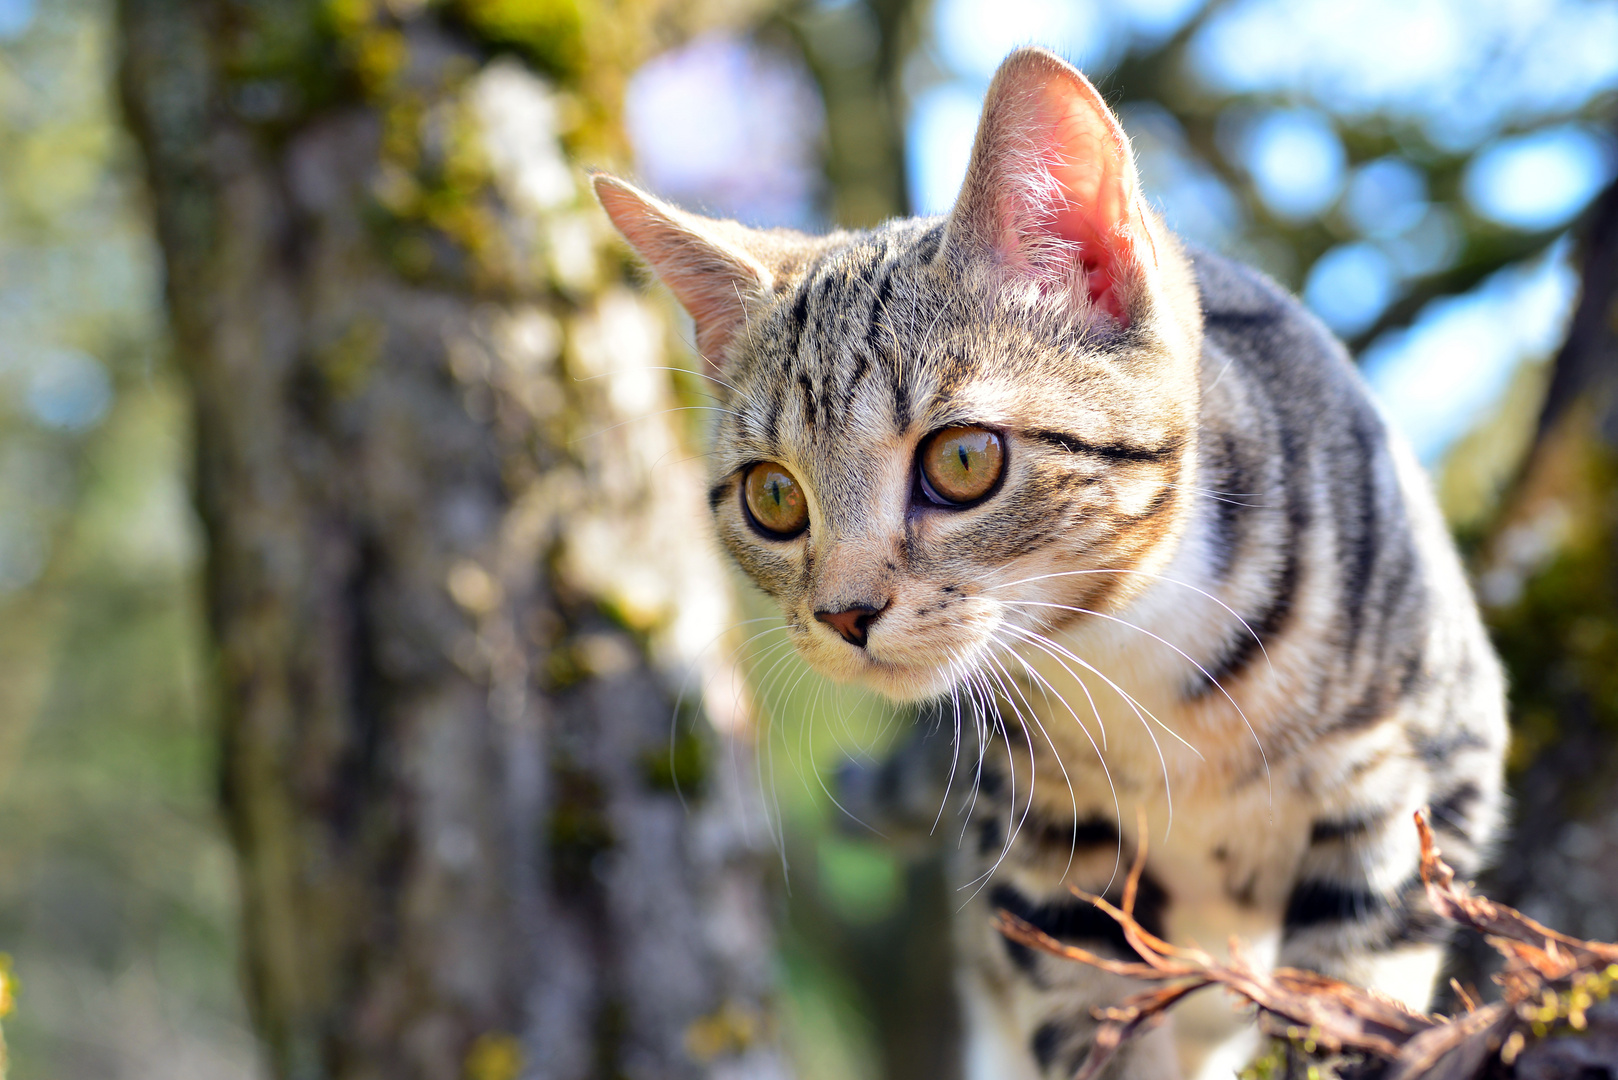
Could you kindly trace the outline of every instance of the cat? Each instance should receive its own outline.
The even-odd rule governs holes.
[[[1093,1042],[1093,1008],[1114,1004],[1142,986],[1016,945],[992,930],[991,913],[1004,908],[1059,938],[1128,958],[1117,924],[1068,888],[1119,896],[1125,866],[1146,845],[1136,916],[1154,933],[1217,952],[1238,939],[1249,963],[1313,968],[1425,1007],[1439,970],[1444,935],[1421,890],[1413,812],[1428,804],[1446,857],[1465,875],[1478,869],[1502,813],[1505,683],[1421,468],[1371,402],[1344,349],[1302,306],[1258,272],[1180,241],[1144,200],[1127,134],[1086,77],[1051,53],[1028,47],[1006,58],[988,92],[963,188],[950,214],[815,237],[698,217],[602,173],[593,182],[616,227],[689,312],[724,405],[714,433],[710,503],[719,539],[747,575],[778,604],[798,650],[819,673],[927,706],[945,719],[942,754],[904,750],[864,785],[935,818],[943,788],[971,793],[970,830],[954,857],[961,901],[954,939],[967,1031],[962,1063],[973,1080],[1072,1076]],[[1256,1025],[1215,992],[1185,1000],[1167,1023],[1126,1045],[1107,1075],[1146,1078],[1230,1077],[1259,1047]]]

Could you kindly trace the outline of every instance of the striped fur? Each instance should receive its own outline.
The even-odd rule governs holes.
[[[1093,1007],[1112,1004],[1138,987],[1007,943],[988,929],[991,909],[1005,907],[1059,937],[1120,950],[1117,931],[1067,888],[1114,893],[1138,844],[1149,848],[1140,915],[1169,938],[1217,951],[1235,936],[1252,963],[1297,965],[1353,979],[1420,1006],[1431,994],[1443,937],[1418,887],[1412,812],[1430,803],[1447,856],[1464,873],[1476,871],[1500,815],[1504,686],[1456,557],[1418,467],[1375,410],[1341,346],[1298,304],[1257,273],[1210,254],[1186,250],[1140,199],[1126,140],[1082,76],[1047,54],[1024,49],[1008,60],[990,93],[971,172],[952,215],[815,238],[748,231],[687,214],[607,177],[597,183],[613,220],[695,314],[728,410],[716,426],[711,502],[719,537],[747,574],[779,603],[800,653],[828,677],[861,682],[946,721],[876,771],[847,770],[844,794],[865,812],[932,822],[946,796],[970,817],[956,861],[963,902],[956,928],[970,1075],[981,1080],[1067,1076],[1089,1048]],[[1216,996],[1200,995],[1117,1059],[1116,1076],[1228,1076],[1254,1047],[1253,1029]],[[1005,474],[991,496],[964,510],[939,508],[918,497],[916,449],[927,434],[958,423],[992,427],[1006,440]],[[784,464],[804,484],[811,525],[790,540],[762,534],[743,509],[739,478],[755,462]],[[814,612],[881,609],[863,648],[838,637]]]

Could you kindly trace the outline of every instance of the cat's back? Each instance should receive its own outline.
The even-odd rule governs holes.
[[[1303,707],[1294,722],[1312,732],[1323,749],[1348,739],[1381,738],[1376,729],[1396,724],[1439,801],[1459,790],[1469,805],[1454,809],[1454,840],[1470,845],[1490,833],[1498,813],[1498,758],[1505,737],[1504,682],[1459,560],[1426,476],[1399,434],[1389,427],[1343,345],[1301,303],[1255,269],[1209,252],[1191,251],[1204,319],[1199,485],[1203,499],[1201,539],[1210,583],[1220,587],[1272,651],[1307,644],[1309,678],[1298,683]],[[1216,675],[1233,675],[1260,659],[1254,637],[1247,634],[1209,668]]]

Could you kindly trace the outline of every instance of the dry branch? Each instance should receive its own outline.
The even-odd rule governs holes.
[[[1284,967],[1265,972],[1248,963],[1234,939],[1226,962],[1197,949],[1176,946],[1149,933],[1133,916],[1134,898],[1145,863],[1144,845],[1137,853],[1120,907],[1074,888],[1074,894],[1095,904],[1118,922],[1139,961],[1110,959],[1057,940],[1006,911],[998,912],[996,928],[1018,944],[1158,986],[1094,1013],[1100,1025],[1092,1048],[1074,1080],[1093,1080],[1128,1039],[1162,1022],[1168,1011],[1192,992],[1219,985],[1257,1006],[1265,1031],[1289,1041],[1310,1075],[1325,1075],[1332,1060],[1348,1054],[1355,1062],[1355,1076],[1395,1080],[1469,1080],[1487,1075],[1512,1075],[1529,1080],[1618,1074],[1618,998],[1607,1002],[1618,979],[1618,945],[1580,940],[1550,929],[1511,908],[1470,893],[1441,858],[1424,812],[1415,815],[1422,851],[1421,875],[1434,911],[1449,922],[1482,933],[1507,961],[1495,979],[1501,990],[1499,1001],[1480,1007],[1462,992],[1467,1011],[1453,1017],[1421,1014],[1373,991],[1308,971]]]

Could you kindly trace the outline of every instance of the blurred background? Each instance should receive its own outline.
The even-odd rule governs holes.
[[[1506,846],[1496,891],[1566,931],[1618,938],[1618,817],[1609,750],[1618,737],[1618,601],[1610,574],[1611,478],[1576,483],[1532,456],[1564,416],[1611,385],[1618,355],[1562,349],[1592,266],[1618,267],[1618,247],[1600,248],[1592,207],[1618,172],[1618,1],[1568,0],[814,0],[766,7],[651,56],[621,87],[626,164],[653,190],[684,205],[754,223],[816,230],[948,209],[963,173],[981,98],[998,61],[1017,44],[1047,44],[1090,73],[1133,136],[1148,196],[1184,237],[1258,265],[1295,291],[1349,343],[1388,415],[1413,443],[1470,558],[1518,689],[1513,775],[1525,839]],[[115,90],[120,37],[111,0],[0,0],[0,948],[12,954],[23,992],[5,1027],[16,1077],[265,1077],[241,1000],[235,875],[216,800],[219,749],[200,579],[202,534],[187,494],[192,454],[187,390],[171,360],[151,206]],[[783,826],[779,960],[787,1041],[801,1076],[818,1079],[947,1076],[947,960],[936,946],[952,904],[933,862],[895,852],[844,829],[820,781],[842,756],[880,753],[901,723],[865,698],[821,687],[765,640],[744,650],[768,731],[760,745]],[[1555,494],[1562,517],[1539,512]]]

